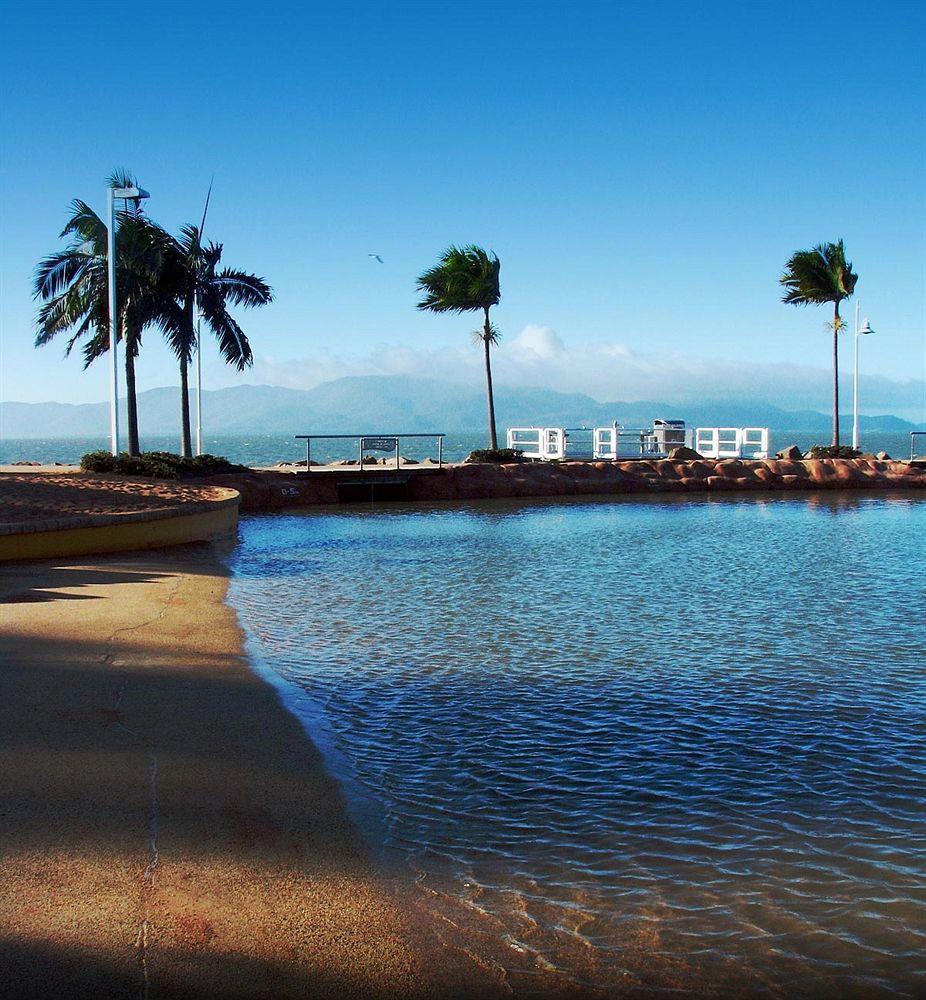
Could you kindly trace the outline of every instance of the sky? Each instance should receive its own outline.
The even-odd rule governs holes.
[[[62,343],[34,349],[32,270],[54,248],[71,200],[78,196],[103,212],[106,178],[115,167],[128,167],[151,193],[146,212],[171,230],[199,218],[210,179],[215,182],[206,235],[224,245],[224,262],[265,276],[275,290],[274,304],[239,317],[254,347],[255,367],[243,374],[222,365],[211,342],[204,346],[205,385],[214,388],[246,381],[304,387],[344,374],[405,372],[465,380],[481,378],[471,318],[416,311],[415,277],[450,243],[479,243],[502,260],[498,381],[588,392],[600,400],[759,397],[789,408],[829,407],[831,349],[825,309],[783,306],[777,278],[792,251],[842,237],[859,276],[857,296],[876,333],[862,342],[862,410],[926,420],[926,81],[922,3],[542,3],[263,4],[163,2],[141,6],[138,25],[119,3],[6,4],[0,99],[0,400],[83,402],[107,398],[105,364],[83,372],[79,355],[65,360]],[[138,368],[138,389],[177,384],[176,366],[155,330],[148,330]],[[840,346],[843,374],[851,378],[852,337]]]

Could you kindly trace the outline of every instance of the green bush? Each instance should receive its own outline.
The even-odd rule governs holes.
[[[523,451],[519,449],[499,448],[501,449],[488,449],[476,450],[470,453],[466,460],[467,463],[511,463],[523,461]]]
[[[132,475],[163,479],[175,479],[187,476],[207,476],[239,471],[243,471],[245,467],[230,462],[223,457],[204,455],[187,458],[168,452],[146,452],[136,457],[122,452],[116,459],[110,452],[99,451],[86,454],[80,460],[81,469],[90,472]]]
[[[810,451],[810,457],[813,459],[835,458],[844,459],[851,459],[858,458],[861,454],[861,452],[848,446],[827,446],[813,445]]]
[[[110,452],[102,451],[96,451],[82,455],[80,462],[80,466],[83,471],[87,471],[100,473],[113,472],[115,467],[116,459]]]

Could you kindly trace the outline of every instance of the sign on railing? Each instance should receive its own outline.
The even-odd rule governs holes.
[[[394,437],[365,437],[361,439],[361,449],[365,451],[394,451],[398,446],[398,438]]]
[[[396,470],[400,465],[400,445],[402,439],[415,439],[428,438],[436,440],[438,453],[437,464],[439,468],[443,466],[443,442],[445,435],[441,433],[409,433],[404,434],[369,435],[361,434],[330,434],[296,435],[296,440],[304,440],[306,444],[306,472],[310,472],[312,467],[311,446],[313,440],[352,440],[358,442],[358,468],[363,471],[365,453],[371,451],[383,451],[394,452]]]

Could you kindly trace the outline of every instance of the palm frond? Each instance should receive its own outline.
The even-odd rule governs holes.
[[[111,173],[107,181],[109,187],[120,188],[138,186],[136,176],[125,168],[115,168]]]
[[[269,304],[273,299],[272,288],[261,278],[238,269],[226,268],[214,276],[213,284],[232,305],[239,305],[249,308]]]
[[[79,198],[71,202],[71,214],[58,238],[64,238],[75,234],[80,237],[81,241],[89,243],[99,252],[105,252],[107,233],[106,224],[92,208]]]
[[[797,250],[788,261],[779,281],[785,290],[782,299],[786,303],[800,305],[831,303],[839,303],[853,294],[858,277],[852,270],[852,264],[846,260],[843,239],[833,243],[820,244],[809,250]]]
[[[234,364],[239,371],[253,364],[253,354],[247,337],[241,328],[231,315],[223,308],[213,309],[203,309],[203,317],[218,339],[219,347],[224,361],[228,364]]]
[[[492,346],[497,346],[502,336],[498,328],[495,323],[490,321],[488,325],[488,334],[484,326],[472,331],[472,336],[475,343],[481,343],[487,340]]]
[[[500,301],[500,261],[496,255],[475,245],[459,246],[451,245],[444,251],[436,265],[421,274],[417,279],[416,289],[424,294],[417,306],[421,310],[458,313],[488,309]]]
[[[79,281],[91,258],[74,246],[43,258],[35,268],[33,284],[33,298],[49,299],[60,294],[68,285]]]

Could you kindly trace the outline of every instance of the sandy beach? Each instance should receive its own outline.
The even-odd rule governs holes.
[[[242,635],[235,614],[224,602],[227,570],[211,545],[186,549],[52,563],[10,564],[0,567],[0,722],[3,784],[0,919],[0,976],[6,997],[403,997],[491,995],[498,986],[475,962],[444,947],[374,868],[314,747],[271,688],[253,674],[242,654]]]

